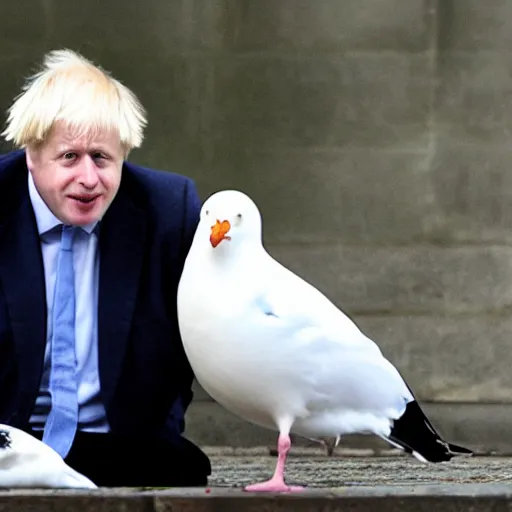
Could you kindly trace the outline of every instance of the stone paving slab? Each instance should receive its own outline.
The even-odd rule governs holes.
[[[320,511],[325,512],[344,511],[359,512],[376,511],[435,512],[482,511],[503,512],[512,510],[512,457],[475,457],[439,464],[423,464],[407,456],[391,454],[378,457],[367,457],[343,450],[330,457],[319,455],[317,451],[298,450],[290,456],[287,475],[289,483],[307,484],[308,488],[301,494],[282,495],[245,493],[241,487],[250,482],[267,478],[272,473],[276,458],[265,454],[265,449],[256,450],[233,453],[234,449],[209,450],[213,467],[213,473],[208,488],[174,489],[100,489],[91,491],[73,490],[7,490],[0,492],[0,512],[22,511],[31,512],[212,512],[222,511],[253,512],[259,511],[300,512]]]
[[[289,484],[304,485],[316,489],[336,489],[349,487],[370,488],[377,486],[390,487],[408,487],[422,485],[461,484],[499,484],[509,485],[512,492],[512,458],[504,457],[474,457],[453,459],[449,462],[436,464],[425,464],[405,455],[392,455],[377,457],[367,457],[338,452],[332,457],[324,456],[313,450],[309,453],[304,449],[298,454],[289,456],[286,472],[286,479]],[[276,458],[255,453],[245,455],[210,455],[212,462],[212,475],[209,484],[214,487],[241,487],[250,483],[269,478],[274,470]]]
[[[0,512],[171,512],[269,512],[273,511],[286,512],[332,512],[343,511],[358,512],[393,511],[416,512],[467,512],[503,512],[512,510],[512,494],[510,486],[501,484],[439,484],[430,486],[346,488],[334,489],[310,489],[301,494],[281,495],[258,495],[245,493],[238,489],[176,489],[160,491],[127,491],[119,489],[88,491],[21,491],[0,493]]]

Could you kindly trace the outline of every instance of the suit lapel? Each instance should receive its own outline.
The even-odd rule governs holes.
[[[120,189],[101,223],[100,234],[100,263],[98,309],[98,344],[100,380],[104,404],[107,408],[114,393],[120,374],[135,305],[145,247],[146,221],[146,212],[136,207]]]
[[[30,408],[37,394],[43,368],[46,339],[46,300],[43,263],[36,223],[28,195],[28,187],[25,196],[18,211],[13,214],[0,228],[0,247],[9,247],[6,251],[0,250],[0,285],[5,296],[11,321],[12,332],[18,358],[20,390],[26,399],[21,403]],[[26,416],[28,411],[20,411],[20,417]]]

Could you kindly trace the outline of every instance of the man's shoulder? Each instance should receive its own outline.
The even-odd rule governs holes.
[[[128,196],[134,204],[149,214],[149,218],[163,226],[179,224],[183,222],[197,222],[202,202],[200,198],[194,181],[191,177],[168,170],[157,169],[125,162],[121,184],[119,192],[124,196]]]
[[[24,150],[16,150],[8,153],[0,154],[0,220],[17,208],[21,201],[28,196],[27,170]]]
[[[4,165],[4,162],[13,161],[26,158],[25,157],[25,150],[21,149],[13,149],[15,150],[11,150],[4,153],[0,153],[0,164]]]
[[[26,168],[25,150],[14,150],[6,153],[0,154],[0,180],[4,180],[8,179],[12,175],[19,174],[19,168]]]
[[[194,182],[192,178],[170,171],[140,166],[125,162],[121,184],[119,192],[125,198],[128,194],[132,203],[145,212],[151,230],[156,232],[172,241],[173,251],[180,251],[181,257],[189,247],[200,215],[201,201]],[[182,244],[176,244],[176,240],[181,240]]]
[[[125,162],[123,172],[126,176],[129,185],[137,187],[139,193],[142,192],[141,188],[151,195],[151,201],[161,199],[167,202],[172,198],[183,198],[187,187],[195,185],[191,178],[179,173],[167,170],[152,168],[135,164],[131,162]]]

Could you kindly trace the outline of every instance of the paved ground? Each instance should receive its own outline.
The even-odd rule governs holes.
[[[101,489],[90,491],[18,490],[0,491],[0,512],[34,511],[43,512],[186,512],[318,512],[376,512],[433,512],[510,512],[512,508],[512,457],[484,456],[462,459],[440,464],[422,464],[412,458],[392,452],[387,452],[380,456],[364,456],[364,452],[338,451],[334,457],[328,458],[320,450],[295,449],[289,460],[287,475],[288,482],[308,485],[306,492],[292,495],[271,495],[246,493],[240,488],[249,483],[268,478],[273,472],[276,458],[268,454],[268,448],[246,450],[223,448],[207,449],[211,457],[214,471],[208,488],[186,489]]]
[[[428,484],[481,484],[496,483],[512,485],[512,457],[480,457],[458,458],[446,463],[434,464],[424,464],[411,457],[396,454],[393,450],[380,457],[370,457],[362,456],[356,452],[338,452],[332,457],[324,456],[316,450],[303,450],[290,456],[287,466],[286,478],[288,483],[304,485],[314,488],[365,487],[378,486],[410,486]],[[220,450],[211,449],[209,452],[212,460],[213,472],[210,482],[212,487],[240,487],[252,482],[266,479],[272,475],[277,458],[266,455],[266,449],[240,451],[230,454],[222,454]]]

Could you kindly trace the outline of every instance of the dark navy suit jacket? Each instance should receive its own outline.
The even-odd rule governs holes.
[[[176,310],[177,288],[183,265],[198,222],[200,203],[194,184],[190,179],[172,173],[146,169],[125,162],[119,191],[101,222],[99,245],[100,259],[98,330],[99,369],[102,398],[112,431],[125,434],[140,433],[162,437],[180,443],[184,426],[183,417],[192,397],[191,389],[193,374],[185,355],[180,338]],[[46,336],[46,304],[43,263],[36,223],[28,192],[27,171],[24,151],[16,151],[0,156],[0,422],[26,430],[39,388],[42,373]]]

